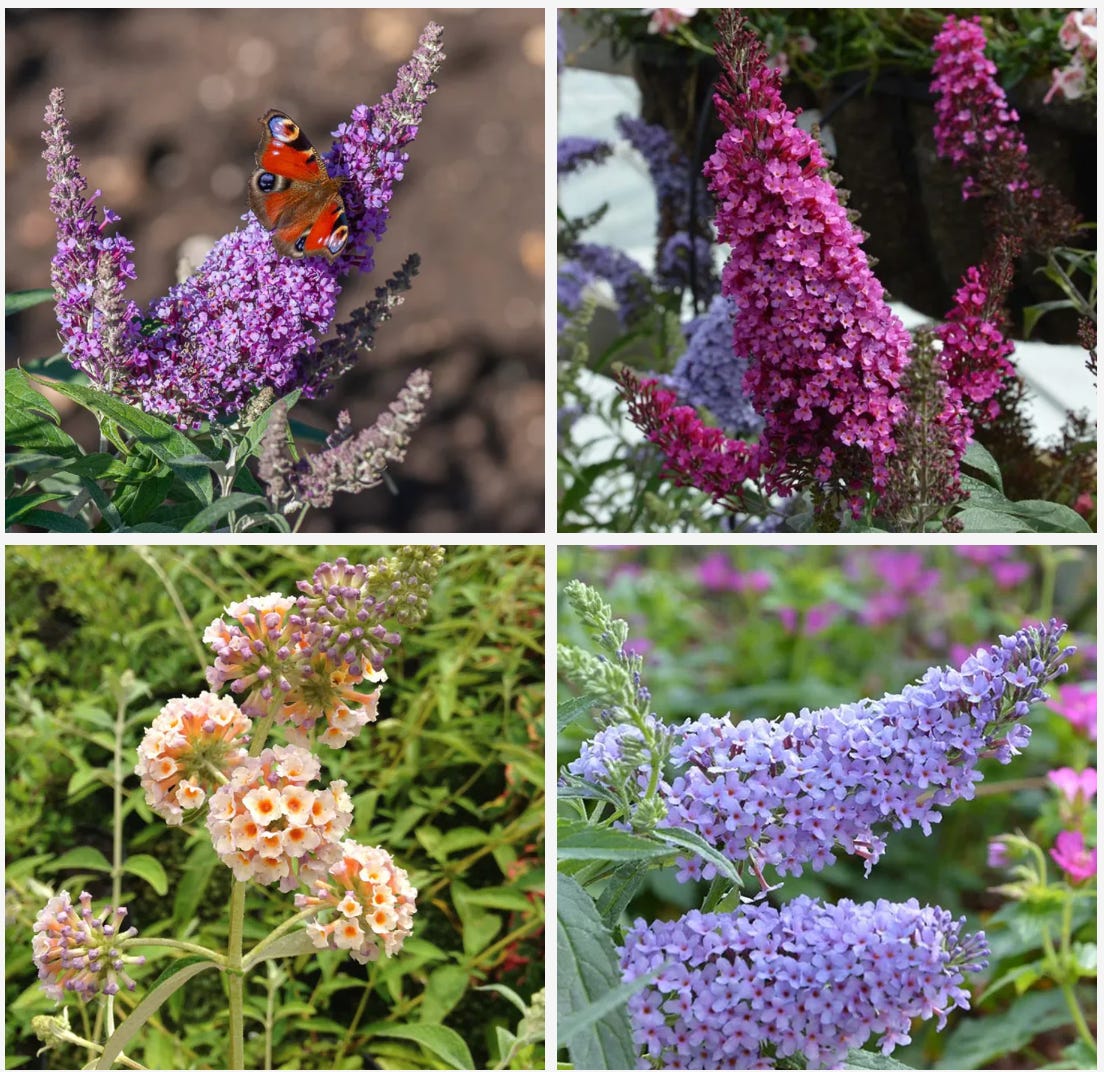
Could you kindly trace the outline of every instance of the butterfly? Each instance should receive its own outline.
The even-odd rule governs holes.
[[[263,227],[271,231],[274,246],[281,254],[297,259],[312,255],[322,255],[332,262],[346,245],[350,233],[340,188],[345,180],[330,177],[320,155],[296,123],[285,113],[272,109],[261,120],[264,132],[256,154],[257,167],[249,181],[248,204]]]

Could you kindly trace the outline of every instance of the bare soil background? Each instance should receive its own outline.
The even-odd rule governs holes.
[[[374,104],[388,90],[430,19],[443,25],[445,59],[402,181],[395,190],[387,233],[377,248],[375,275],[348,282],[337,317],[366,301],[409,252],[419,252],[423,266],[405,303],[379,332],[376,346],[326,399],[296,407],[296,418],[329,432],[340,409],[349,408],[355,427],[370,425],[417,366],[432,371],[434,398],[404,462],[392,472],[399,494],[380,487],[358,496],[340,495],[330,511],[310,511],[305,530],[320,531],[543,531],[544,15],[542,10],[87,10],[6,12],[6,285],[10,291],[47,286],[56,237],[42,157],[43,114],[51,87],[63,86],[74,142],[90,189],[123,218],[117,229],[134,243],[137,278],[127,293],[143,306],[175,283],[179,257],[239,226],[260,129],[257,119],[271,106],[289,112],[322,152],[329,148],[330,134],[358,103]],[[40,358],[59,350],[51,304],[10,318],[6,338],[7,363]],[[94,422],[55,396],[71,433],[89,448],[96,442]]]

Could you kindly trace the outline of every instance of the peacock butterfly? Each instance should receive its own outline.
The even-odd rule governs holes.
[[[263,227],[271,231],[274,247],[282,254],[296,259],[317,254],[332,262],[348,242],[349,230],[340,189],[344,180],[330,177],[318,152],[292,119],[278,110],[269,110],[261,120],[264,131],[256,156],[257,167],[249,181],[249,205]]]

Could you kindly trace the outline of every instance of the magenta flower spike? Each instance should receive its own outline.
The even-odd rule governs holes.
[[[864,509],[864,490],[886,487],[889,460],[896,450],[894,430],[906,411],[898,389],[909,360],[910,335],[886,304],[884,292],[861,249],[862,233],[854,227],[827,173],[827,164],[816,138],[796,125],[796,116],[782,103],[780,72],[769,67],[765,48],[740,17],[723,13],[718,51],[723,81],[714,102],[726,130],[704,168],[716,205],[716,238],[732,246],[721,288],[734,306],[732,349],[749,363],[742,388],[765,424],[755,443],[725,437],[652,381],[623,381],[632,417],[666,453],[668,470],[679,483],[692,483],[718,500],[739,504],[741,485],[754,479],[768,492],[789,495],[798,487],[816,485],[828,493],[845,497],[855,517]]]

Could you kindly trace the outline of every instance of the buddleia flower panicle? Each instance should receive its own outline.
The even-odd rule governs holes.
[[[329,508],[336,493],[355,494],[379,485],[388,467],[404,460],[409,443],[424,414],[430,393],[430,375],[425,370],[416,370],[384,413],[369,427],[358,431],[353,429],[348,411],[339,412],[337,429],[327,437],[324,449],[295,459],[291,456],[287,406],[277,404],[262,438],[258,475],[266,487],[269,500],[286,513],[294,513],[305,506]]]
[[[840,1068],[849,1048],[859,1048],[873,1035],[880,1035],[883,1055],[909,1042],[912,1019],[937,1017],[942,1029],[949,1009],[970,1007],[964,974],[985,968],[989,951],[984,935],[964,933],[964,919],[954,920],[948,911],[909,900],[905,903],[840,901],[829,905],[802,895],[780,907],[746,904],[731,913],[690,912],[676,920],[633,923],[620,949],[621,978],[627,983],[654,972],[657,976],[629,998],[629,1011],[642,1069],[776,1069],[782,1059],[803,1055],[810,1068]]]
[[[110,296],[113,310],[134,273],[129,257],[133,247],[124,238],[105,238],[87,199],[63,112],[63,94],[55,89],[46,116],[46,156],[59,241],[52,271],[63,350],[74,366],[88,373],[94,385],[184,427],[238,414],[255,394],[267,388],[281,396],[299,387],[312,398],[329,384],[317,371],[319,338],[333,321],[343,273],[372,271],[372,248],[385,232],[393,189],[403,176],[407,145],[415,137],[427,97],[436,89],[431,78],[443,59],[440,26],[429,23],[409,63],[400,69],[396,89],[372,108],[360,104],[338,129],[335,145],[326,158],[330,174],[347,180],[342,189],[350,231],[349,242],[332,264],[317,256],[295,260],[278,254],[266,230],[250,215],[247,226],[220,239],[193,275],[143,310],[127,301],[121,330],[116,312],[106,319],[96,302],[96,292]],[[105,263],[110,266],[114,282],[106,280]],[[105,211],[104,224],[119,218]]]
[[[310,894],[295,894],[295,905],[300,908],[318,906],[318,912],[306,928],[316,948],[347,949],[354,960],[365,963],[377,960],[381,951],[388,957],[396,954],[412,931],[412,917],[416,910],[417,891],[409,882],[406,871],[396,865],[388,852],[381,848],[363,846],[352,840],[341,842],[341,857],[310,880]]]
[[[250,722],[231,698],[203,692],[197,698],[182,697],[169,701],[147,729],[138,748],[139,759],[136,768],[148,805],[170,825],[181,825],[184,813],[202,806],[210,792],[217,788],[246,757]]]
[[[288,892],[317,872],[331,865],[340,855],[340,843],[352,820],[352,803],[343,780],[334,780],[326,790],[307,789],[307,784],[319,776],[320,764],[311,752],[291,745],[264,749],[258,756],[249,756],[231,773],[230,780],[211,795],[206,823],[217,855],[233,872],[238,881],[255,881],[263,885],[278,883],[281,891]]]
[[[317,567],[312,578],[298,582],[300,596],[292,597],[275,593],[230,604],[225,615],[212,622],[202,637],[215,653],[215,661],[207,670],[208,684],[216,690],[227,685],[241,700],[242,710],[256,719],[272,713],[292,744],[306,745],[321,726],[316,740],[337,749],[377,717],[379,689],[365,693],[362,686],[387,680],[383,662],[402,639],[399,629],[416,625],[426,614],[433,585],[444,557],[441,547],[405,547],[368,565],[351,564],[344,557]]]
[[[637,117],[622,115],[616,119],[617,129],[644,159],[656,196],[657,226],[656,281],[665,290],[681,290],[690,287],[693,267],[693,290],[699,301],[708,302],[716,292],[717,281],[713,266],[712,230],[709,221],[712,210],[712,202],[702,177],[691,170],[689,161],[668,130],[660,124],[651,124]]]
[[[720,718],[707,714],[668,729],[671,766],[661,783],[660,796],[667,804],[667,825],[695,832],[739,865],[749,864],[760,876],[762,865],[770,865],[781,875],[825,868],[839,851],[865,860],[867,874],[885,850],[882,832],[918,824],[926,834],[951,802],[973,798],[979,759],[990,756],[1005,764],[1027,744],[1031,732],[1024,719],[1031,705],[1046,698],[1044,686],[1068,671],[1064,661],[1075,649],[1059,645],[1066,626],[1053,621],[1022,630],[971,656],[958,668],[931,668],[914,684],[880,699],[787,715],[780,720]],[[584,753],[566,769],[598,784],[624,781],[624,771],[617,763],[626,744],[616,728],[600,731]],[[694,857],[681,860],[680,880],[714,877],[715,867]],[[645,755],[633,773],[638,785],[652,774]]]
[[[681,400],[690,405],[707,409],[715,418],[719,426],[734,436],[753,435],[763,427],[763,421],[744,391],[744,380],[748,365],[747,359],[734,354],[732,344],[732,329],[734,309],[729,298],[717,294],[703,314],[684,326],[688,347],[679,358],[671,374],[662,378],[663,385],[675,391]]]
[[[64,891],[50,899],[36,917],[33,927],[33,959],[38,969],[40,984],[48,996],[60,1002],[67,993],[76,993],[85,1003],[98,994],[113,996],[123,987],[133,991],[136,985],[125,970],[128,965],[144,964],[145,956],[128,954],[125,950],[137,934],[136,928],[119,929],[128,912],[125,907],[104,909],[98,916],[93,913],[91,893],[81,892],[79,911],[73,904],[68,892]]]
[[[596,138],[581,136],[568,136],[557,139],[557,174],[561,178],[579,171],[589,164],[601,163],[610,156],[612,149],[608,142]]]
[[[962,188],[963,198],[985,197],[987,221],[990,232],[1018,237],[1028,249],[1046,251],[1070,236],[1081,223],[1078,214],[1055,187],[1045,184],[1028,160],[1028,147],[1019,126],[1019,115],[1010,105],[996,77],[997,67],[985,54],[987,42],[979,15],[967,20],[950,14],[932,43],[935,54],[931,87],[936,119],[934,130],[937,154],[965,174]]]
[[[738,501],[745,481],[758,481],[767,492],[787,495],[804,486],[841,499],[856,517],[863,511],[865,490],[883,488],[888,480],[888,461],[895,451],[894,429],[906,411],[899,389],[908,358],[910,335],[886,304],[884,292],[861,249],[863,235],[855,228],[827,174],[827,163],[817,140],[796,125],[796,116],[782,103],[780,74],[768,67],[765,49],[743,20],[726,12],[720,17],[718,51],[723,77],[715,102],[725,130],[704,169],[717,207],[715,225],[718,239],[732,246],[723,274],[722,291],[734,304],[733,349],[749,361],[743,387],[765,424],[755,444],[725,437],[650,381],[625,381],[631,416],[666,454],[667,467],[681,483],[692,483],[721,501]]]

